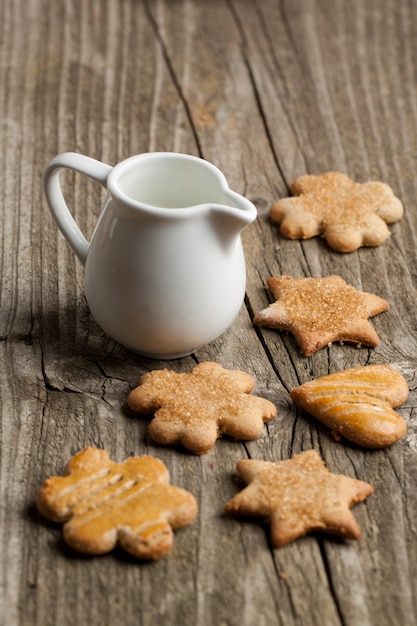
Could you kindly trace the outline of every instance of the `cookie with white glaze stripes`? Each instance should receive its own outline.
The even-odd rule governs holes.
[[[169,474],[164,464],[159,460],[150,456],[131,457],[122,463],[110,461],[107,451],[89,446],[75,455],[68,463],[63,476],[52,476],[44,482],[37,494],[37,507],[41,514],[51,521],[63,524],[63,537],[67,544],[78,552],[93,555],[106,554],[118,545],[134,557],[141,559],[158,559],[170,551],[173,541],[173,530],[191,524],[197,513],[197,503],[193,495],[184,489],[169,484]]]
[[[324,376],[308,382],[292,390],[290,395],[295,404],[330,428],[336,439],[342,437],[360,446],[368,448],[383,448],[396,442],[405,434],[407,427],[405,419],[393,410],[407,400],[409,393],[407,382],[399,371],[387,364],[377,364],[351,368]]]

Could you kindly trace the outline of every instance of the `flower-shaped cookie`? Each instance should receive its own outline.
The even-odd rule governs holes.
[[[198,365],[189,373],[179,373],[169,370],[155,370],[144,375],[139,382],[139,386],[132,390],[128,397],[128,405],[134,411],[145,414],[156,413],[149,426],[149,433],[152,439],[158,443],[165,445],[180,443],[189,450],[197,454],[207,453],[223,433],[240,440],[249,440],[257,438],[261,433],[264,423],[274,418],[277,412],[275,405],[266,399],[248,395],[254,386],[253,378],[245,372],[237,370],[228,370],[213,362],[206,362]]]
[[[248,485],[225,505],[225,512],[251,516],[260,516],[270,523],[272,546],[281,547],[311,531],[323,531],[346,538],[358,539],[362,533],[349,508],[373,493],[373,487],[368,483],[342,475],[331,474],[315,450],[309,450],[296,455],[290,460],[274,462],[269,462],[258,460],[242,460],[237,463],[237,471]]]
[[[320,175],[304,175],[295,180],[291,187],[293,197],[281,199],[272,206],[270,212],[271,219],[280,224],[280,232],[286,237],[292,239],[307,239],[321,234],[331,247],[341,252],[351,252],[362,246],[378,246],[391,235],[387,225],[399,220],[403,214],[403,205],[386,183],[378,182],[356,183],[346,175],[338,172],[328,172]]]
[[[37,507],[44,516],[52,521],[64,523],[63,534],[65,541],[78,552],[94,555],[106,553],[113,549],[117,544],[133,556],[144,559],[156,559],[165,555],[171,548],[173,540],[173,529],[182,527],[190,523],[197,515],[197,504],[193,495],[184,489],[169,485],[169,475],[164,463],[150,456],[133,457],[120,464],[110,460],[107,451],[88,446],[72,458],[67,465],[65,476],[55,476],[47,479],[37,493]]]
[[[277,300],[268,307],[256,314],[253,320],[254,324],[265,327],[288,330],[292,332],[304,356],[309,356],[318,350],[334,341],[347,342],[373,347],[378,346],[379,339],[375,330],[368,321],[368,317],[373,316],[389,308],[389,303],[377,295],[360,291],[349,285],[340,277],[334,275],[323,278],[292,278],[288,276],[272,277],[266,281]]]

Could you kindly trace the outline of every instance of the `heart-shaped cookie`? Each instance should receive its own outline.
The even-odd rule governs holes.
[[[405,434],[407,425],[403,417],[396,413],[393,409],[403,403],[408,398],[409,392],[408,385],[400,372],[388,365],[378,364],[351,368],[310,381],[293,390],[290,394],[294,403],[315,417],[331,429],[336,438],[341,436],[358,445],[369,448],[381,448],[392,444],[397,441]]]

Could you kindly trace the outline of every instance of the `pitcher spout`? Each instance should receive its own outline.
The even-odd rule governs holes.
[[[211,214],[215,221],[219,236],[223,237],[226,241],[238,236],[242,230],[256,219],[257,215],[256,207],[247,199],[239,194],[228,189],[225,193],[225,204],[216,204],[211,207]]]

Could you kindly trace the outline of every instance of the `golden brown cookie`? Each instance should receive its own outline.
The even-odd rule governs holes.
[[[387,225],[399,220],[403,214],[403,205],[386,183],[378,182],[356,183],[346,175],[338,172],[328,172],[317,176],[305,175],[297,178],[291,186],[292,197],[281,199],[272,206],[270,211],[271,219],[280,224],[280,232],[286,237],[292,239],[305,239],[321,235],[331,247],[341,252],[351,252],[362,246],[378,246],[391,235]]]
[[[407,400],[409,393],[408,384],[401,373],[388,365],[378,364],[351,368],[310,381],[293,390],[290,395],[294,403],[315,417],[331,429],[336,438],[341,436],[358,445],[369,448],[381,448],[396,442],[405,434],[407,425],[403,417],[392,410]]]
[[[265,327],[288,330],[293,334],[304,356],[309,356],[321,348],[335,341],[374,347],[379,343],[378,335],[367,319],[389,308],[389,303],[379,296],[357,290],[338,276],[330,276],[323,278],[292,278],[287,275],[280,278],[272,277],[266,281],[277,301],[254,316],[254,324]]]
[[[321,531],[337,535],[344,538],[358,539],[362,533],[350,510],[352,505],[363,500],[373,492],[373,487],[368,483],[342,475],[331,474],[315,450],[310,450],[294,455],[291,460],[272,462],[257,460],[242,460],[237,463],[237,471],[248,485],[225,505],[225,512],[251,516],[261,516],[271,527],[271,539],[274,547],[281,547],[311,531]]]
[[[209,451],[221,435],[226,434],[238,440],[249,440],[257,438],[261,433],[264,423],[274,418],[277,412],[275,405],[266,399],[248,395],[255,385],[251,376],[245,372],[237,370],[228,370],[213,362],[204,362],[195,367],[191,373],[178,373],[166,369],[149,372],[140,379],[139,386],[132,390],[128,397],[128,405],[134,411],[145,414],[154,413],[154,417],[149,426],[149,433],[152,439],[158,443],[165,445],[180,443],[186,448],[196,454],[203,454]]]
[[[63,523],[63,538],[75,551],[93,555],[103,554],[112,550],[117,544],[133,556],[142,559],[157,559],[165,555],[171,548],[173,540],[173,529],[180,528],[192,522],[197,513],[197,503],[193,495],[184,489],[169,485],[169,474],[164,464],[158,459],[148,456],[132,457],[121,463],[110,461],[107,451],[88,446],[72,458],[66,468],[66,475],[49,477],[39,490],[37,496],[37,506],[42,515],[55,522]]]

